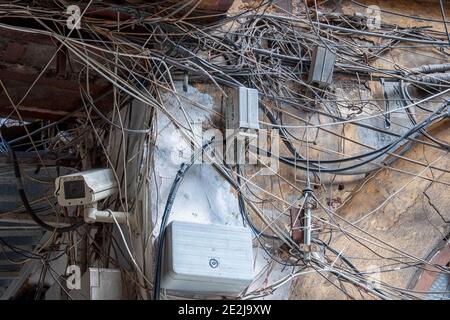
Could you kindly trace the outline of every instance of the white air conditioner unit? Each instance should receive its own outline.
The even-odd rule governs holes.
[[[246,228],[222,225],[209,225],[178,221],[174,221],[167,226],[164,248],[164,257],[161,287],[170,290],[194,293],[223,294],[236,295],[248,287],[254,278],[253,263],[252,238],[250,230]]]

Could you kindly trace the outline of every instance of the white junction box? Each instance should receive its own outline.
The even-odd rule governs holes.
[[[256,89],[240,87],[236,89],[232,89],[227,91],[228,96],[226,100],[226,129],[259,129],[258,92]]]
[[[164,247],[164,261],[161,287],[170,290],[195,293],[238,294],[250,285],[254,277],[253,266],[252,235],[248,228],[223,225],[202,224],[179,221],[173,221],[167,226]]]
[[[70,296],[73,300],[119,300],[123,299],[121,270],[117,269],[97,268],[89,268],[83,275],[81,278],[81,289],[74,289],[69,292]]]

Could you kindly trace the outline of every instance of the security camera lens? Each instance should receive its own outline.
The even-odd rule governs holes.
[[[77,180],[73,181],[68,181],[64,182],[64,188],[65,198],[68,199],[73,199],[84,198],[85,196],[85,192],[84,181],[80,180]]]

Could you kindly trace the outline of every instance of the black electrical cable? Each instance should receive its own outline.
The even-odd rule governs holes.
[[[10,244],[1,237],[0,238],[0,244],[7,247],[13,252],[24,257],[28,259],[39,259],[43,258],[41,256],[30,251],[26,250],[23,249]],[[9,259],[6,255],[4,251],[2,250],[3,255],[8,259]]]
[[[450,145],[435,138],[424,129],[420,129],[420,132],[429,139],[435,143],[448,150],[450,150]],[[407,89],[403,81],[404,80],[400,80],[399,84],[401,96],[404,102],[405,106],[407,106],[409,102],[412,102],[409,95],[408,96]],[[408,117],[413,125],[417,125],[417,122],[411,111],[409,107],[408,106],[405,110],[407,114]]]
[[[305,106],[288,99],[279,97],[266,95],[267,98],[273,100],[288,104],[296,108],[318,113],[318,114],[323,115],[337,121],[344,121],[348,120],[348,119],[322,111],[320,110]],[[350,124],[375,131],[381,133],[396,137],[401,137],[401,135],[392,131],[387,130],[362,122],[353,122]],[[413,141],[428,145],[428,146],[435,147],[441,149],[441,147],[437,145],[426,143],[420,140],[414,140],[412,137],[408,139]],[[276,125],[279,126],[279,124]]]
[[[355,169],[370,163],[390,151],[395,145],[395,144],[390,145],[388,149],[375,155],[369,159],[365,160],[361,162],[350,166],[337,168],[322,168],[318,169],[314,168],[307,168],[299,165],[294,161],[292,161],[284,157],[279,157],[279,160],[283,163],[302,170],[306,171],[308,170],[312,172],[329,173],[343,175],[347,175],[366,174],[378,169],[378,167],[372,169],[357,171],[349,171]],[[396,156],[393,160],[397,159]]]
[[[313,162],[313,160],[298,159],[294,159],[286,157],[280,156],[278,157],[281,162],[300,169],[303,170],[308,170],[314,172],[341,174],[346,171],[357,168],[371,162],[392,150],[395,146],[408,137],[424,128],[434,121],[443,117],[446,117],[446,113],[442,114],[437,114],[449,105],[450,101],[448,101],[435,111],[429,117],[425,119],[402,135],[396,140],[379,149],[370,152],[366,154],[352,157],[348,158],[352,160],[368,156],[369,155],[373,155],[372,157],[361,162],[347,167],[335,168],[308,168],[298,165],[297,161],[298,162]],[[342,160],[330,160],[333,161],[341,162],[343,161],[348,161],[344,159]],[[266,151],[270,154],[271,156],[270,152]]]
[[[377,169],[379,167],[373,169],[355,172],[346,172],[344,171],[358,167],[370,162],[372,160],[365,161],[355,166],[345,168],[339,170],[327,168],[323,168],[317,165],[316,162],[325,163],[339,163],[349,161],[356,160],[379,153],[380,153],[375,159],[387,153],[392,147],[406,138],[410,140],[408,144],[403,147],[400,156],[407,152],[412,145],[412,142],[418,141],[416,139],[409,137],[416,131],[412,131],[410,135],[402,136],[398,134],[388,133],[399,137],[397,140],[385,146],[367,153],[346,158],[331,160],[322,160],[324,161],[304,159],[299,154],[293,146],[284,129],[277,121],[274,116],[266,106],[261,102],[260,106],[266,114],[270,121],[279,128],[279,132],[282,139],[289,151],[293,154],[294,158],[284,157],[280,157],[281,162],[305,171],[311,171],[317,176],[317,172],[330,173],[334,173],[344,175],[367,174]],[[297,162],[310,164],[321,169],[306,168],[298,165]],[[438,144],[439,148],[447,150],[446,146],[442,144]],[[392,163],[399,158],[395,157],[390,162]],[[446,104],[448,104],[447,100]]]
[[[357,274],[362,275],[362,274],[352,262],[341,253],[336,250],[321,240],[317,239],[312,239],[312,242],[316,242],[315,243],[324,247],[335,254],[340,259],[347,264],[350,268],[354,270]]]
[[[310,163],[316,166],[316,163],[338,163],[360,159],[364,157],[372,155],[382,151],[390,145],[387,145],[383,147],[369,152],[364,154],[343,158],[339,159],[329,160],[323,159],[325,160],[306,159],[300,156],[298,152],[297,152],[288,138],[285,132],[283,127],[279,125],[272,113],[263,105],[263,109],[266,113],[270,121],[279,128],[279,132],[282,139],[284,143],[288,149],[295,157],[283,157],[283,159],[288,160],[294,162]]]
[[[83,225],[84,225],[84,221],[77,222],[72,225],[65,227],[55,227],[50,225],[45,222],[35,213],[30,204],[24,190],[20,167],[16,154],[9,144],[5,139],[4,141],[5,145],[10,153],[13,165],[16,181],[17,190],[22,201],[24,207],[27,213],[32,219],[34,222],[44,229],[48,231],[59,233],[63,233],[75,230]]]
[[[176,176],[172,184],[161,220],[160,231],[156,245],[157,249],[156,258],[156,266],[154,280],[154,300],[160,300],[160,289],[161,273],[162,263],[163,249],[165,234],[165,229],[168,218],[179,187],[184,176],[192,166],[194,162],[188,163],[190,164],[183,163],[178,171]]]
[[[304,158],[300,156],[300,155],[290,141],[290,139],[288,138],[284,128],[280,126],[274,115],[272,113],[263,103],[260,103],[259,105],[272,123],[273,124],[278,125],[279,131],[279,133],[282,138],[283,142],[286,146],[288,150],[292,153],[294,157],[300,160],[305,160]]]

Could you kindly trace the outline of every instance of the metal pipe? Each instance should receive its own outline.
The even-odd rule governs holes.
[[[305,250],[304,257],[305,261],[310,261],[311,259],[311,211],[313,207],[313,197],[309,196],[312,191],[311,189],[307,187],[303,192],[304,192],[305,201],[304,208],[304,240]]]

